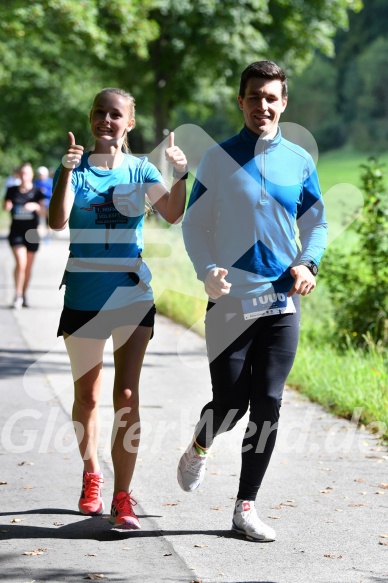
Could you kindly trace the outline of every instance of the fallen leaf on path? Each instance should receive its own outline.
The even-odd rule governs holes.
[[[105,579],[105,575],[103,574],[88,574],[88,575],[84,577],[84,579],[95,580]]]
[[[361,482],[359,483],[364,482],[365,482],[365,479],[361,478],[357,478],[353,481],[357,482]]]
[[[380,536],[380,538],[388,538],[388,534],[383,534],[378,536]]]
[[[219,511],[223,509],[220,507],[211,507],[212,511],[213,510]]]
[[[376,491],[375,494],[379,495],[383,495],[386,493],[383,491]]]
[[[279,504],[275,506],[269,507],[272,509],[281,509],[287,507],[296,507],[296,504],[292,503],[295,501],[288,501],[284,503],[282,502]]]
[[[23,489],[33,489],[34,487],[35,486],[27,485],[23,487],[25,488]]]
[[[26,519],[17,518],[12,519],[10,522],[13,523],[18,523],[23,521]]]
[[[281,518],[280,516],[268,515],[268,518],[276,520],[276,519],[280,519]]]
[[[194,547],[199,548],[206,548],[209,546],[205,544],[194,544]]]
[[[341,555],[337,555],[334,553],[328,553],[323,555],[325,556],[323,557],[330,558],[337,558],[341,559],[344,557]]]
[[[0,485],[6,485],[9,483],[5,481],[0,481]]]
[[[219,471],[213,471],[209,472],[211,475],[219,475],[222,473]]]
[[[30,556],[39,555],[43,554],[49,550],[46,548],[39,548],[31,551],[26,551],[21,554]]]
[[[56,526],[61,526],[65,524],[61,522],[60,522],[54,522],[53,525]]]
[[[379,486],[380,488],[384,489],[388,489],[388,483],[380,483]]]
[[[89,553],[84,556],[97,556],[97,554],[95,553]]]
[[[388,546],[388,542],[383,541],[379,541],[379,544],[384,546]]]
[[[330,494],[333,492],[329,489],[326,489],[318,491],[323,494]]]
[[[167,503],[163,503],[162,506],[174,506],[178,505],[178,502],[165,502]]]
[[[172,553],[166,553],[162,556],[172,556]]]
[[[348,506],[351,507],[357,507],[368,506],[367,504],[359,503],[349,503]]]
[[[34,465],[33,462],[25,461],[23,461],[17,464],[20,466],[27,465],[32,465],[30,466]]]

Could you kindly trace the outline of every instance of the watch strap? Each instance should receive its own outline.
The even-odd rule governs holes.
[[[186,167],[185,171],[180,172],[175,169],[175,167],[173,167],[173,176],[174,178],[186,180],[188,177],[188,168]]]

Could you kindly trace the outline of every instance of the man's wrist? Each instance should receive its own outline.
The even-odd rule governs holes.
[[[314,261],[310,260],[301,260],[303,261],[299,261],[298,265],[303,265],[307,267],[311,273],[315,276],[318,274],[318,267],[316,263]]]

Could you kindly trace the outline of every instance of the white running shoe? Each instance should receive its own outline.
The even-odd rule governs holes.
[[[254,541],[267,542],[274,541],[276,538],[276,534],[275,530],[263,523],[258,517],[256,511],[255,506],[253,501],[244,501],[240,499],[236,501],[234,512],[232,526],[232,530],[245,535],[248,540]]]
[[[193,443],[182,456],[178,464],[177,477],[180,487],[187,492],[191,492],[197,489],[201,484],[204,478],[206,463],[208,458],[209,452],[205,455],[199,455]]]
[[[23,304],[23,300],[22,296],[16,296],[11,306],[11,308],[16,309],[14,310],[19,310],[21,309]]]

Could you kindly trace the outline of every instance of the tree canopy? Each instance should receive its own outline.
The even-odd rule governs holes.
[[[333,37],[338,27],[347,28],[348,9],[360,9],[360,0],[193,0],[29,0],[0,1],[0,150],[1,154],[0,173],[8,173],[16,162],[26,158],[49,163],[59,159],[66,142],[66,133],[70,128],[83,143],[88,141],[87,114],[94,94],[104,86],[116,85],[130,91],[137,101],[138,129],[134,136],[138,150],[158,143],[174,119],[177,108],[184,106],[197,115],[230,101],[237,91],[239,74],[246,65],[261,58],[271,58],[284,65],[289,73],[300,70],[312,57],[316,48],[328,55],[333,53]]]
[[[386,0],[368,0],[361,12],[349,14],[349,32],[337,31],[334,41],[336,53],[330,58],[317,52],[313,61],[304,71],[302,75],[293,77],[290,84],[290,99],[284,118],[304,125],[315,136],[321,151],[340,147],[346,142],[357,150],[374,154],[386,151],[388,144],[388,44],[386,33],[388,25],[388,12],[386,8]]]

